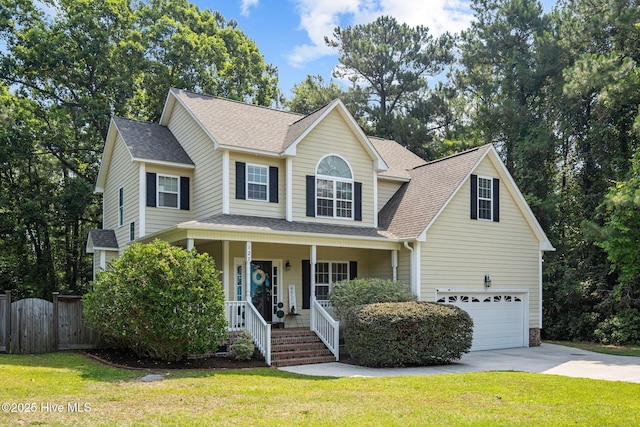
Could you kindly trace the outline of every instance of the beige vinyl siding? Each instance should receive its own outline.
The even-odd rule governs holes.
[[[398,259],[398,281],[405,283],[410,284],[411,274],[410,266],[411,258],[411,252],[405,248],[403,246],[399,252]]]
[[[214,142],[188,113],[180,103],[176,103],[168,125],[170,130],[183,147],[196,166],[193,172],[191,207],[193,218],[199,219],[208,217],[212,215],[222,213],[222,155],[220,151],[214,149]]]
[[[293,161],[293,221],[308,221],[360,226],[373,226],[374,222],[373,193],[373,161],[362,145],[337,111],[333,111],[297,145],[297,154]],[[362,222],[342,219],[306,217],[306,175],[316,175],[316,168],[319,161],[327,154],[335,154],[340,156],[348,162],[352,170],[354,181],[362,183]]]
[[[286,194],[286,172],[284,160],[253,155],[237,153],[230,153],[229,160],[230,180],[229,178],[230,212],[232,214],[257,216],[262,217],[285,218]],[[272,203],[268,201],[250,200],[240,200],[235,198],[236,190],[236,162],[243,162],[247,164],[251,164],[268,167],[273,166],[278,167],[278,203]]]
[[[146,207],[146,234],[151,234],[169,227],[173,225],[193,219],[193,215],[192,210],[183,210],[174,208],[154,207]],[[146,173],[155,173],[159,175],[166,175],[178,177],[186,176],[190,178],[190,188],[191,192],[190,199],[190,207],[193,207],[193,202],[192,191],[194,179],[193,178],[193,170],[180,168],[174,168],[148,164],[146,167]],[[146,191],[146,184],[143,189]]]
[[[118,134],[115,141],[111,160],[107,174],[103,196],[103,207],[104,211],[103,220],[103,229],[115,229],[118,244],[121,249],[129,243],[129,224],[135,221],[136,225],[136,235],[139,230],[139,217],[138,213],[139,209],[138,197],[139,191],[139,164],[131,161],[131,157],[121,136]],[[118,193],[120,188],[124,188],[124,219],[122,227],[118,226]]]
[[[500,221],[470,220],[470,183],[469,178],[427,232],[427,242],[422,244],[421,261],[421,299],[433,300],[436,288],[464,289],[481,291],[485,290],[483,279],[486,274],[490,275],[492,281],[491,292],[503,289],[529,291],[529,317],[530,327],[538,327],[540,298],[539,291],[539,251],[537,239],[508,190],[508,180],[498,176],[498,171],[487,157],[474,172],[477,176],[500,177]]]
[[[399,181],[394,181],[383,179],[378,179],[378,208],[382,209],[386,204],[402,185],[404,183]]]
[[[392,261],[392,251],[378,251],[372,250],[367,254],[368,268],[368,274],[358,271],[358,278],[373,277],[383,279],[393,279],[393,272],[391,263]]]

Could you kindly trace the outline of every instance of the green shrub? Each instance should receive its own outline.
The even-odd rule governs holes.
[[[202,354],[218,347],[219,343],[226,335],[226,321],[224,311],[224,294],[213,259],[207,255],[185,250],[157,240],[149,244],[134,243],[128,247],[121,256],[113,262],[109,270],[101,273],[93,284],[93,289],[83,297],[85,317],[90,326],[114,345],[131,349],[140,356],[146,356],[171,361],[179,360],[190,354]]]
[[[251,334],[248,330],[243,330],[232,342],[229,347],[228,355],[233,358],[237,360],[247,360],[251,359],[255,351],[255,345]]]
[[[449,363],[469,351],[472,342],[473,322],[469,315],[463,310],[454,306],[424,302],[404,302],[400,303],[382,303],[365,305],[355,312],[345,328],[345,344],[351,356],[357,358],[362,365],[374,367],[387,367],[418,366]]]
[[[364,279],[357,279],[336,283],[330,292],[329,299],[338,319],[344,322],[357,309],[366,304],[389,302],[400,302],[415,301],[416,297],[412,293],[409,285],[404,283],[391,280],[386,280],[374,278],[368,278]]]
[[[615,315],[608,318],[599,324],[594,333],[596,337],[601,343],[606,344],[623,345],[628,344],[635,345],[640,344],[640,311],[633,308],[625,308]]]

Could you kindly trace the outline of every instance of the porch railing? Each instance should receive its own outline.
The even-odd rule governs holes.
[[[245,301],[225,301],[225,314],[228,326],[228,331],[240,331],[245,329],[245,314],[246,306]]]
[[[314,299],[312,304],[311,313],[311,330],[314,331],[327,347],[334,355],[337,362],[339,359],[339,322],[333,319],[331,315],[327,311],[321,302]]]
[[[257,348],[262,353],[265,358],[267,365],[271,365],[271,325],[265,321],[251,301],[245,301],[245,327],[252,335]]]

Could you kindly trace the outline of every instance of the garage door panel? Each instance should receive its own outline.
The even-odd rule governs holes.
[[[450,294],[439,294],[438,302],[454,305],[468,312],[474,322],[474,330],[471,351],[505,348],[521,347],[525,346],[525,314],[524,295],[504,294],[482,294],[460,293]]]

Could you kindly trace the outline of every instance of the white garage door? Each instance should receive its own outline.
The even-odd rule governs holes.
[[[506,348],[523,347],[527,346],[525,339],[526,314],[525,309],[525,294],[513,293],[461,293],[439,293],[437,302],[454,305],[468,312],[474,323],[473,339],[471,351]]]

